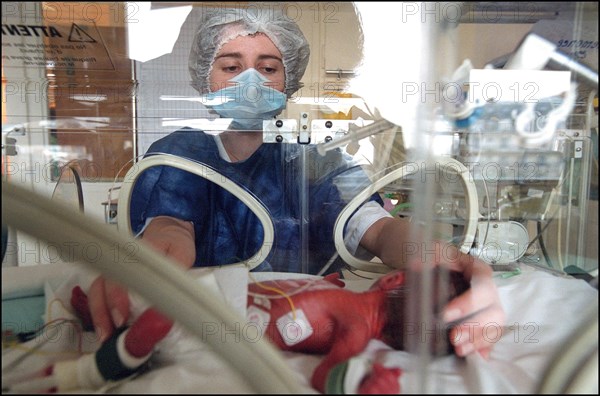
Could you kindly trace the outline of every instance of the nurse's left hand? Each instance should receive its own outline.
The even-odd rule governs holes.
[[[437,241],[430,241],[423,238],[411,228],[411,224],[404,219],[394,218],[382,218],[371,225],[361,240],[361,245],[381,259],[384,263],[392,268],[420,271],[426,266],[440,266],[462,273],[465,279],[470,282],[470,289],[448,303],[444,311],[444,319],[447,324],[468,316],[467,321],[462,321],[450,331],[450,335],[456,354],[462,356],[478,351],[484,358],[488,358],[491,350],[502,334],[505,322],[505,314],[500,301],[499,295],[492,277],[493,271],[488,264],[472,256],[463,253],[455,246]]]
[[[487,360],[494,345],[501,338],[506,319],[497,289],[492,277],[493,271],[488,264],[474,257],[461,253],[456,249],[454,254],[446,255],[445,260],[451,269],[462,272],[466,279],[470,281],[471,288],[449,302],[444,310],[443,317],[446,323],[459,321],[450,332],[450,340],[458,356],[465,356],[475,352],[480,353]],[[447,246],[444,251],[449,251]]]

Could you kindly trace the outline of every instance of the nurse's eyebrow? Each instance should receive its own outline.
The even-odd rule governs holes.
[[[231,52],[227,53],[224,53],[216,56],[215,59],[215,60],[226,57],[241,58],[242,58],[242,54],[239,52]]]
[[[242,54],[239,52],[228,52],[215,56],[215,60],[222,58],[229,57],[240,59],[242,58]],[[264,54],[258,56],[258,60],[271,59],[273,59],[283,63],[281,58],[275,55]]]
[[[278,61],[282,63],[283,63],[281,58],[277,56],[273,55],[269,55],[265,54],[266,55],[259,55],[258,59],[260,60],[269,59],[273,59]]]

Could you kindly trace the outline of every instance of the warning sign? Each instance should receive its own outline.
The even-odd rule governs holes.
[[[44,25],[26,24],[22,21],[16,21],[12,24],[9,20],[2,24],[2,61],[4,67],[45,67],[61,69],[111,70],[115,69],[108,50],[104,45],[100,33],[95,24],[91,21],[74,22],[70,24],[54,24]]]
[[[73,22],[71,29],[71,30],[68,41],[73,42],[81,42],[96,43],[96,40],[88,34],[77,25]]]

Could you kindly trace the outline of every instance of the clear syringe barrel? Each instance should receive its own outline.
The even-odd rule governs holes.
[[[325,155],[326,152],[345,145],[351,142],[357,142],[357,141],[367,137],[390,129],[398,126],[384,119],[375,121],[371,124],[361,127],[354,132],[350,127],[347,134],[341,137],[317,145],[317,152],[321,155]]]

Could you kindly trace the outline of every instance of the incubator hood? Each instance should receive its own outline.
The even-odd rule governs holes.
[[[531,270],[565,279],[598,277],[598,5],[591,2],[403,2],[387,3],[359,2],[186,2],[2,2],[2,194],[14,188],[73,210],[78,219],[104,223],[110,230],[109,239],[121,235],[127,243],[140,236],[155,216],[149,201],[161,194],[166,210],[191,222],[198,237],[196,264],[217,267],[243,264],[250,269],[318,276],[338,272],[348,281],[374,280],[391,269],[358,244],[373,211],[409,221],[411,236],[448,243],[489,265],[500,283]],[[284,109],[251,131],[227,130],[237,120],[220,116],[194,87],[190,73],[190,52],[199,22],[215,8],[232,8],[260,19],[281,11],[298,25],[310,46],[310,56],[297,92],[289,95]],[[6,221],[3,208],[3,267],[18,268],[64,264],[47,232],[31,234]],[[445,390],[443,374],[430,372],[431,356],[423,351],[407,390],[433,393]],[[194,215],[177,205],[181,197],[194,195]],[[278,390],[296,389],[285,369]],[[228,150],[230,138],[245,142],[239,151]],[[163,174],[166,182],[157,190],[147,187]],[[131,254],[128,250],[101,251],[105,254]],[[203,297],[189,295],[185,298],[199,302]],[[259,352],[267,361],[271,350]],[[260,167],[268,156],[269,168]],[[17,210],[27,210],[23,201]]]

